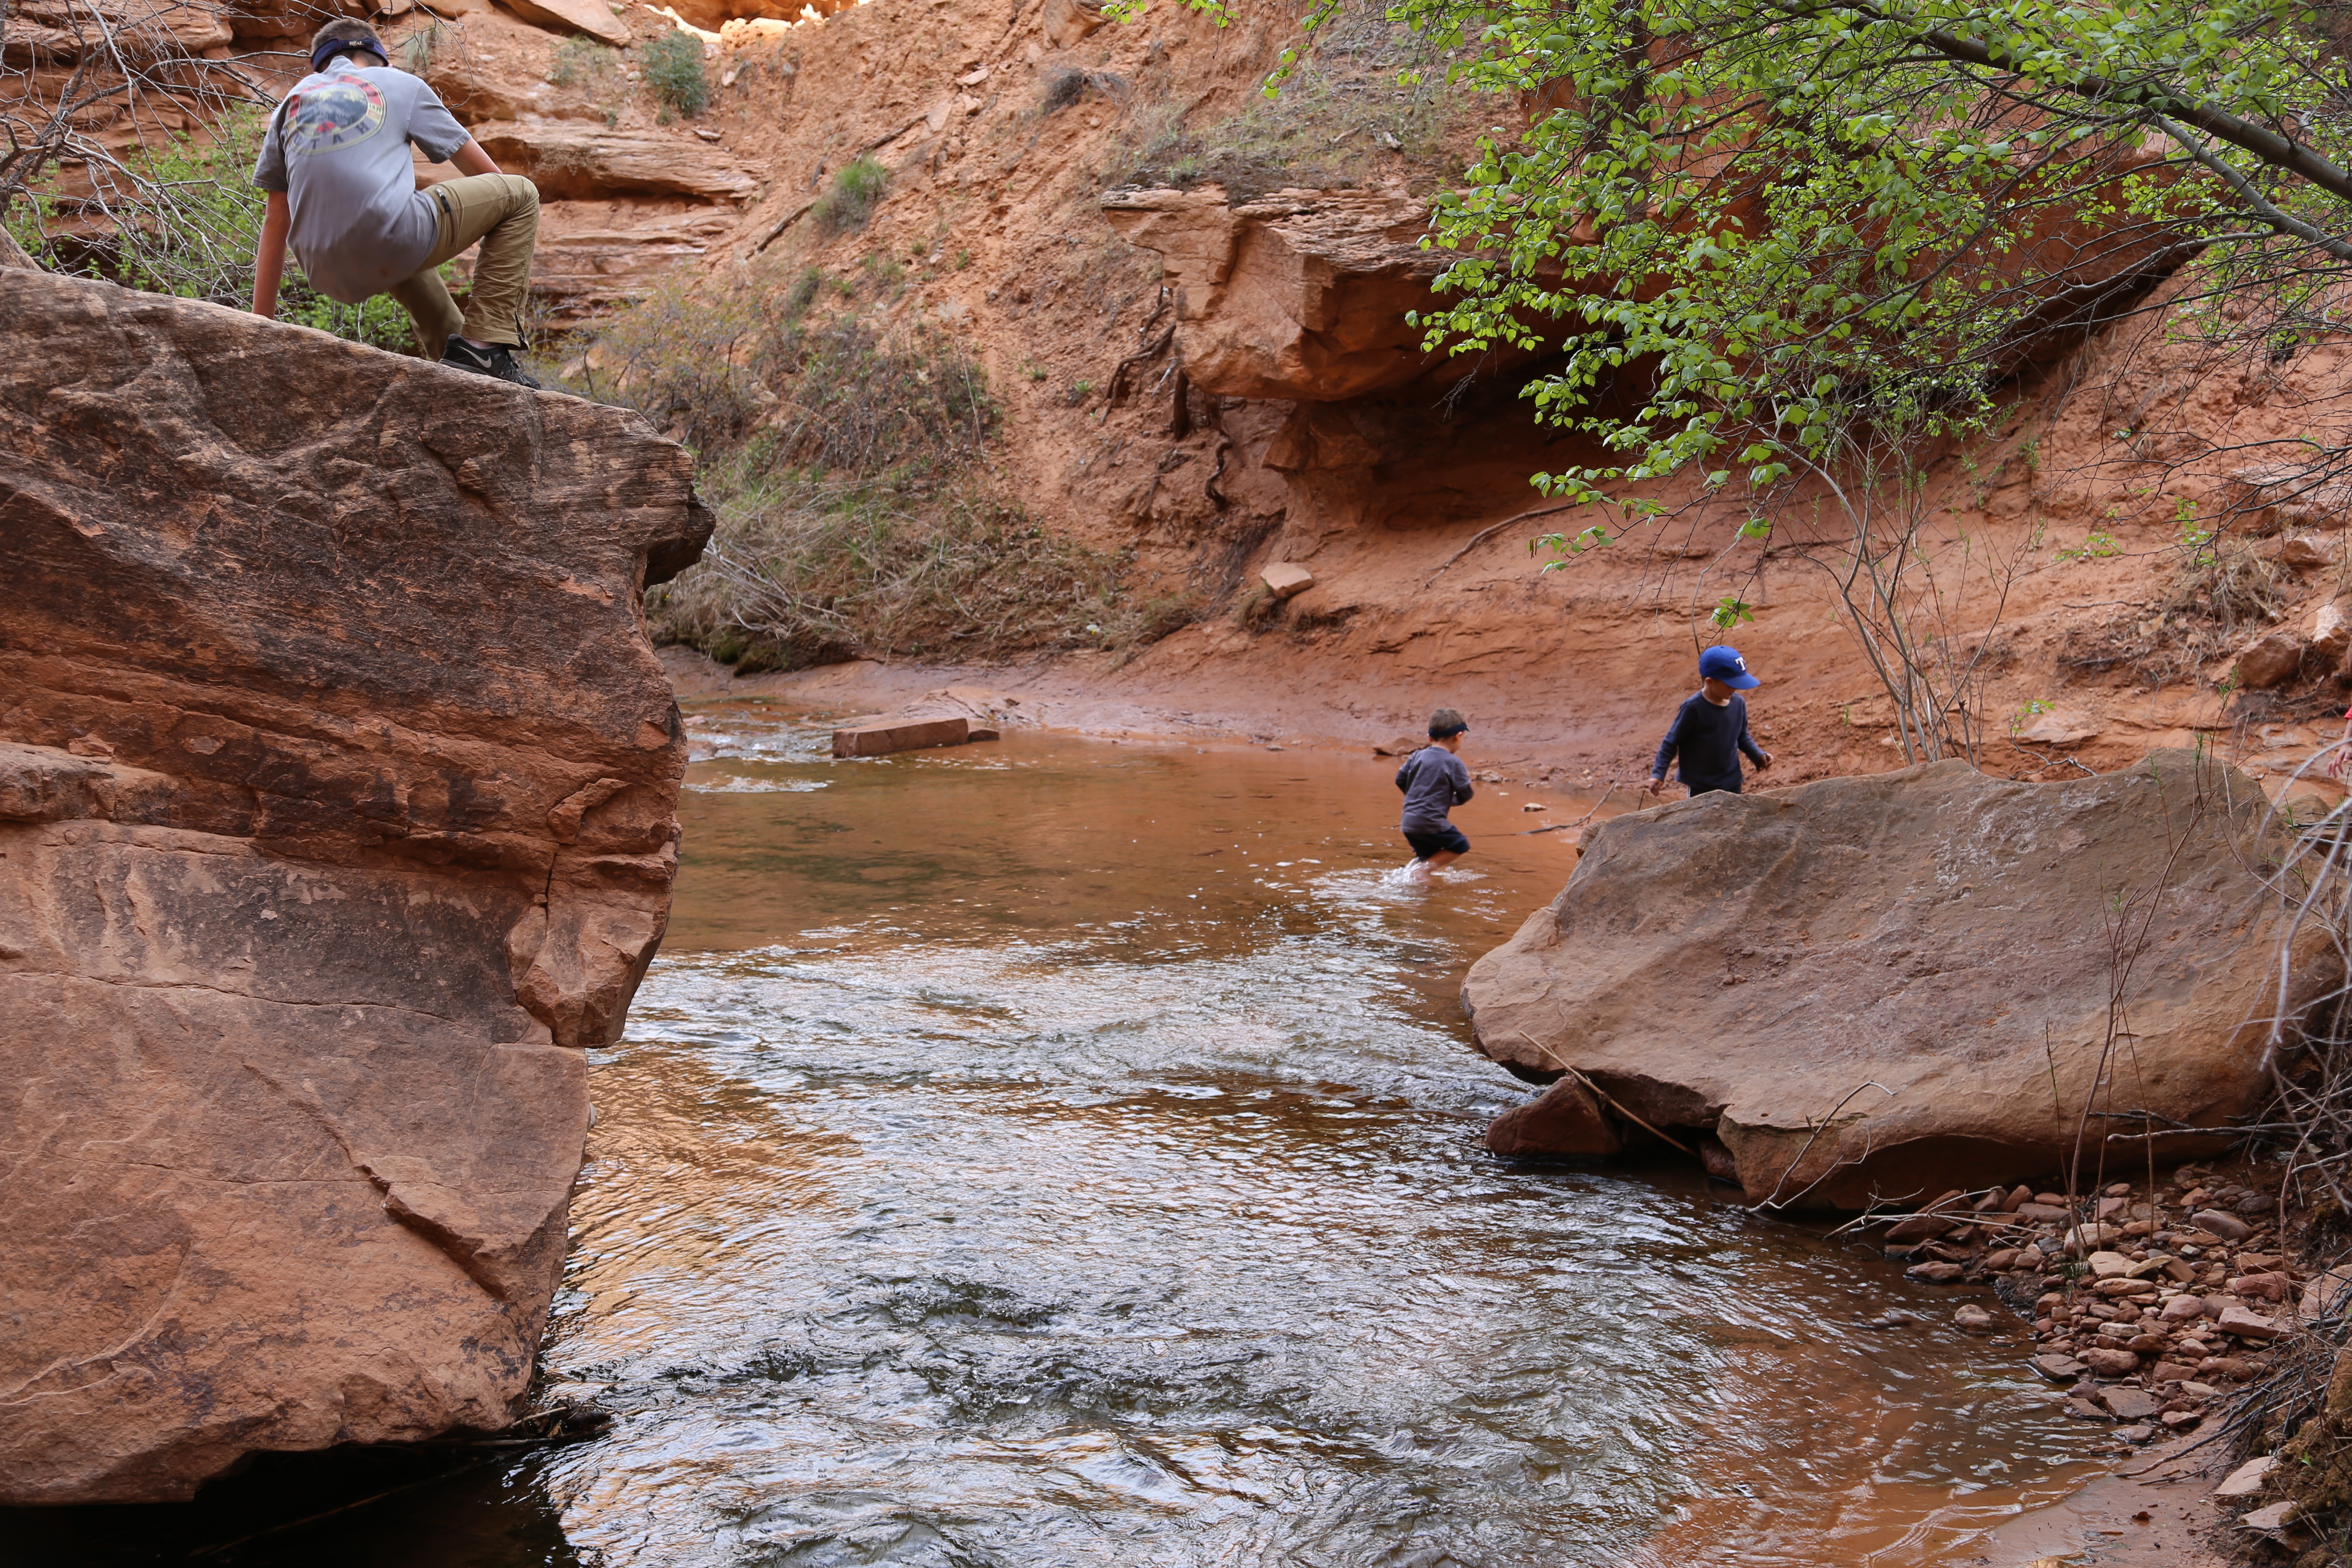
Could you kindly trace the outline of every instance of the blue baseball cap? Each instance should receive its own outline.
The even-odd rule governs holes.
[[[1745,660],[1737,649],[1726,645],[1706,648],[1699,660],[1699,671],[1702,676],[1716,679],[1738,690],[1753,689],[1760,685],[1759,679],[1748,672]]]

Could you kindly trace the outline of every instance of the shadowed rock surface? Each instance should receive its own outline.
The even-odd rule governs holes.
[[[627,413],[448,371],[215,307],[14,269],[0,272],[0,311],[17,350],[0,374],[0,564],[14,590],[0,613],[0,1500],[21,1503],[179,1499],[249,1451],[423,1437],[455,1426],[498,1427],[524,1389],[565,1247],[568,1203],[589,1118],[582,1049],[614,1038],[668,915],[684,745],[669,687],[642,630],[642,589],[690,563],[709,531],[685,453]]]
[[[1634,1117],[1718,1135],[1750,1201],[1843,1207],[2047,1173],[2074,1144],[2087,1101],[2095,1111],[2087,1136],[2144,1130],[2143,1110],[2181,1126],[2212,1127],[2251,1108],[2262,1092],[2280,941],[2293,912],[2256,880],[2263,797],[2242,773],[2167,751],[2129,770],[2061,784],[2011,784],[1953,761],[1756,795],[1713,795],[1612,820],[1594,830],[1563,894],[1472,968],[1463,991],[1480,1050],[1526,1079],[1546,1082],[1573,1066]],[[1570,1079],[1496,1124],[1498,1152],[1607,1154],[1628,1131]],[[2331,985],[2322,942],[2298,937],[2294,1007]],[[2117,1047],[2107,1047],[2111,959],[2128,958]],[[2184,1139],[2162,1141],[2173,1158],[2200,1146]]]

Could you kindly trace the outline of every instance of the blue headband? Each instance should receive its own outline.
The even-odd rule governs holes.
[[[336,39],[321,42],[314,47],[310,60],[311,70],[315,73],[324,68],[327,60],[337,55],[362,51],[374,54],[379,60],[389,66],[388,53],[372,33],[363,39]]]

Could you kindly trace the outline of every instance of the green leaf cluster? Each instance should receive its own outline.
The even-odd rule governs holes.
[[[2310,306],[2352,258],[2351,90],[2316,18],[2292,0],[1400,0],[1387,9],[1443,50],[1451,79],[1492,97],[1498,122],[1435,213],[1426,243],[1459,254],[1439,281],[1450,302],[1420,319],[1429,348],[1476,354],[1507,348],[1551,362],[1525,389],[1539,418],[1598,437],[1610,459],[1536,478],[1547,493],[1595,501],[1679,472],[1755,493],[1834,466],[1860,431],[1904,441],[1974,430],[1991,412],[1995,384],[2037,345],[2194,256],[2218,300],[2253,288]],[[1319,0],[1307,26],[1327,24],[1346,0]]]

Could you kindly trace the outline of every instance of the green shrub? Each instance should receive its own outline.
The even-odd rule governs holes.
[[[704,68],[703,44],[695,34],[673,27],[642,47],[640,53],[641,72],[646,85],[664,109],[662,118],[666,122],[671,110],[688,119],[698,115],[709,103],[709,85]]]
[[[859,156],[835,172],[830,187],[819,200],[810,215],[822,232],[836,234],[862,228],[883,200],[889,179],[889,170],[870,156]]]
[[[617,50],[596,40],[581,37],[567,37],[555,46],[548,80],[555,86],[586,87],[603,85],[617,75],[620,58]]]
[[[782,313],[787,321],[796,321],[805,314],[819,294],[825,280],[824,271],[817,266],[809,266],[803,270],[789,290],[782,307]]]

